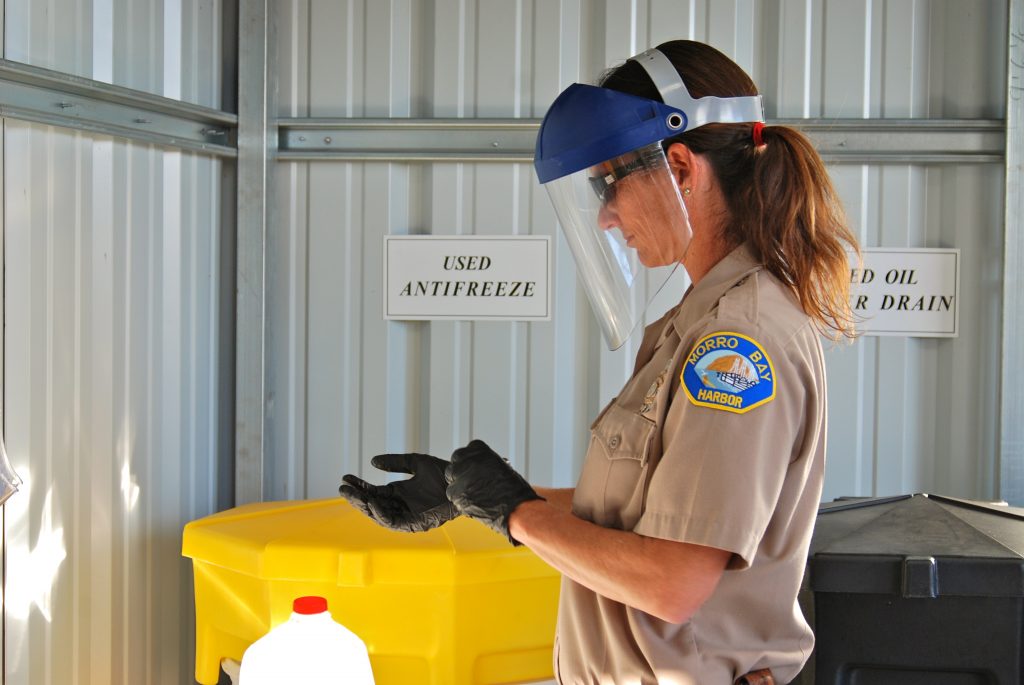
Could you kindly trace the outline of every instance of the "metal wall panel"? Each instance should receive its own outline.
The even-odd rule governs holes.
[[[1024,322],[1020,315],[1024,308],[1024,294],[1021,287],[1024,280],[1024,199],[1021,186],[1024,182],[1024,93],[1024,4],[1019,0],[1010,0],[1008,33],[1010,37],[1007,54],[1007,108],[1006,177],[1004,271],[1003,287],[1004,299],[1003,315],[1000,426],[1001,459],[999,484],[1002,498],[1011,502],[1024,503],[1024,398],[1019,391],[1024,375],[1024,348],[1018,342],[1024,335]]]
[[[390,233],[557,235],[553,213],[528,164],[391,164],[291,163],[283,165],[277,203],[281,221],[270,248],[271,392],[275,398],[271,422],[276,457],[273,497],[332,496],[344,471],[369,471],[368,459],[378,452],[416,450],[445,454],[475,436],[483,437],[537,481],[570,484],[587,435],[578,428],[596,411],[598,382],[596,332],[577,286],[565,244],[556,241],[554,294],[556,318],[552,323],[384,322],[380,291],[383,236]],[[391,3],[292,2],[279,4],[280,54],[279,89],[282,116],[538,116],[532,60],[559,59],[558,18],[534,16],[553,7],[547,3]],[[544,79],[544,103],[555,96],[562,80]]]
[[[332,496],[342,472],[370,473],[368,457],[383,450],[427,450],[442,455],[474,436],[486,439],[537,483],[570,486],[578,473],[591,417],[619,389],[631,366],[636,339],[614,354],[604,350],[552,212],[528,164],[362,164],[323,162],[281,164],[280,221],[270,249],[271,328],[278,331],[269,351],[274,402],[275,497]],[[278,4],[280,116],[539,117],[562,87],[575,80],[594,80],[605,67],[671,37],[689,37],[708,42],[734,57],[761,84],[769,117],[1002,118],[1004,109],[1006,2],[798,0],[530,2],[439,0],[430,3],[292,0]],[[961,248],[963,263],[961,333],[958,339],[869,338],[828,351],[831,415],[825,497],[928,491],[988,499],[996,494],[1002,201],[1002,167],[1000,165],[838,165],[830,167],[854,226],[866,246]],[[381,237],[388,233],[477,234],[525,233],[555,235],[554,319],[551,323],[383,322],[380,293]],[[659,297],[660,310],[679,300],[684,279]]]
[[[221,40],[223,0],[5,0],[4,58],[218,109],[221,101]]]
[[[230,458],[230,426],[217,415],[230,391],[223,382],[224,342],[232,330],[222,317],[221,161],[215,159],[5,119],[3,141],[4,315],[4,432],[10,456],[26,485],[5,507],[5,684],[191,683],[194,645],[191,568],[180,556],[182,525],[229,503],[218,460]],[[216,106],[220,96],[220,2],[108,0],[5,0],[5,57],[188,101]]]
[[[960,335],[957,339],[865,338],[848,349],[833,349],[827,355],[830,377],[829,461],[824,496],[930,491],[987,499],[997,496],[999,331],[1001,326],[1002,170],[998,165],[833,166],[833,175],[863,245],[889,247],[959,247],[963,258]],[[833,117],[999,117],[1006,98],[1000,84],[1004,47],[989,37],[1005,35],[1006,3],[929,2],[913,3],[843,2],[816,3],[804,21],[809,62],[819,70],[805,87],[779,88],[779,115]],[[790,65],[780,61],[779,74],[809,74],[796,58]],[[806,11],[807,3],[780,3],[780,16]],[[791,24],[779,19],[791,42],[800,43]]]

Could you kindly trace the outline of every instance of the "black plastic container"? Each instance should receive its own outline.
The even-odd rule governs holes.
[[[809,559],[809,589],[813,591],[813,620],[817,641],[814,658],[814,685],[1019,685],[1024,682],[1024,510],[932,495],[912,495],[890,498],[840,500],[820,507]],[[807,682],[805,671],[799,682]]]

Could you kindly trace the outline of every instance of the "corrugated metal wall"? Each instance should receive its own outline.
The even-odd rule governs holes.
[[[958,247],[963,259],[959,339],[865,338],[851,348],[828,353],[830,391],[829,456],[824,497],[848,494],[877,495],[922,491],[988,499],[997,493],[1001,296],[1003,173],[1001,165],[858,166],[835,166],[832,173],[864,245],[890,247]],[[1005,111],[1005,46],[992,37],[1006,35],[1006,2],[930,2],[828,2],[808,16],[810,61],[821,73],[803,71],[779,62],[778,116],[958,118],[1002,118]],[[784,3],[779,26],[792,26],[787,13],[790,3]],[[800,42],[796,36],[781,40],[783,45]],[[782,86],[793,77],[796,86]]]
[[[232,426],[221,421],[223,342],[232,343],[221,317],[221,162],[209,158],[6,119],[3,138],[4,240],[4,430],[8,451],[26,485],[6,506],[5,682],[11,684],[119,684],[192,682],[193,631],[191,573],[179,551],[183,523],[216,510],[218,503],[218,455]],[[4,57],[217,108],[220,98],[220,2],[179,0],[5,0]]]
[[[590,420],[627,376],[636,341],[617,353],[604,352],[560,235],[557,239],[552,323],[384,323],[381,316],[381,238],[387,233],[559,235],[549,203],[527,164],[430,164],[295,162],[279,165],[278,221],[269,250],[270,348],[272,498],[331,496],[344,471],[370,472],[368,457],[385,450],[426,450],[442,455],[474,436],[486,439],[538,484],[571,485],[578,472]],[[278,3],[280,117],[540,117],[559,90],[574,80],[593,80],[603,68],[664,40],[685,36],[709,42],[735,58],[760,83],[769,118],[1002,118],[1004,114],[1006,3],[944,0],[605,1],[365,1],[291,0]],[[957,339],[866,338],[849,347],[829,351],[831,419],[825,497],[928,491],[988,499],[996,494],[1003,169],[998,165],[855,165],[831,167],[853,223],[866,246],[957,247],[963,251],[961,334]],[[681,294],[681,285],[661,299],[665,307]]]
[[[221,224],[223,164],[207,158],[5,119],[0,151],[3,155],[4,435],[25,487],[5,508],[5,674],[7,683],[177,683],[190,681],[192,658],[191,577],[179,553],[182,524],[224,505],[222,468],[232,427],[221,411],[230,392],[231,322],[222,316],[228,243]],[[590,420],[628,374],[636,340],[615,354],[605,351],[547,200],[528,164],[281,162],[267,249],[270,499],[331,496],[345,471],[369,473],[368,458],[377,452],[418,449],[443,454],[472,437],[485,438],[538,484],[572,485],[579,470]],[[679,36],[706,40],[736,58],[761,85],[770,117],[1004,117],[1006,0],[620,0],[275,0],[280,116],[539,118],[561,88],[658,42]],[[840,165],[832,169],[854,224],[868,246],[959,247],[963,259],[961,337],[954,339],[869,338],[830,353],[830,452],[825,497],[924,490],[987,499],[996,493],[1001,301],[1003,171],[999,165]],[[4,57],[214,107],[220,106],[221,0],[3,0]],[[382,236],[390,233],[555,235],[554,318],[550,323],[403,323],[382,321],[380,292]],[[662,310],[682,293],[681,281],[658,299]]]
[[[550,323],[403,323],[383,321],[380,289],[382,236],[391,233],[556,235],[554,215],[528,164],[484,164],[288,163],[278,169],[280,225],[269,248],[270,387],[274,398],[270,425],[274,468],[272,498],[334,495],[342,472],[366,469],[370,456],[383,451],[427,450],[444,455],[473,436],[483,437],[540,482],[569,482],[587,436],[580,428],[597,409],[599,383],[597,332],[577,289],[571,259],[562,243],[556,247],[554,292],[555,319]],[[485,117],[540,116],[564,79],[535,65],[580,61],[560,40],[558,3],[280,2],[278,11],[281,116]]]

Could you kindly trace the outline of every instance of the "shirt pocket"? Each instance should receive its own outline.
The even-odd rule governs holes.
[[[624,408],[613,402],[602,413],[592,427],[591,442],[574,498],[574,508],[583,516],[602,526],[630,530],[636,525],[642,512],[652,437],[655,429],[654,422],[635,412]]]

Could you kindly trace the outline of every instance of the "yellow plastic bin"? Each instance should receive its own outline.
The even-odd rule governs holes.
[[[183,555],[193,560],[196,613],[196,681],[205,685],[216,685],[222,658],[240,661],[247,646],[289,617],[294,597],[313,594],[327,597],[331,616],[361,637],[367,645],[377,685],[474,685],[528,682],[552,678],[552,653],[559,584],[559,574],[525,547],[514,548],[502,537],[472,519],[460,518],[430,532],[413,534],[397,533],[381,528],[340,499],[250,504],[191,522],[184,528]]]

